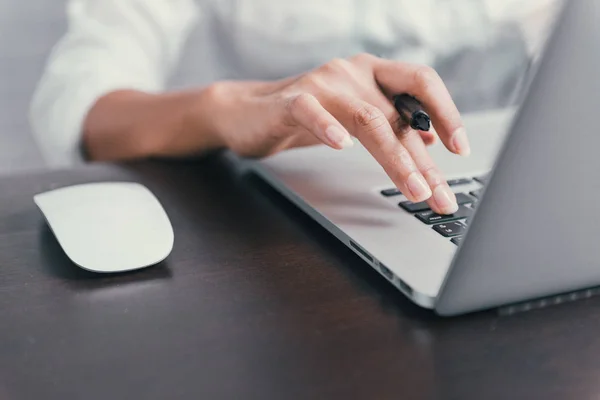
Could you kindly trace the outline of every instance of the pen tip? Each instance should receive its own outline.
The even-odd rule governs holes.
[[[416,111],[413,115],[411,119],[411,127],[416,130],[425,131],[429,131],[431,127],[431,121],[429,116],[423,111]]]

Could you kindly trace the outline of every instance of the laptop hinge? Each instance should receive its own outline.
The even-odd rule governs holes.
[[[600,287],[594,287],[596,288],[585,289],[537,299],[533,300],[516,303],[497,308],[498,314],[501,316],[508,316],[520,313],[539,309],[562,304],[590,298],[595,296],[600,295]]]

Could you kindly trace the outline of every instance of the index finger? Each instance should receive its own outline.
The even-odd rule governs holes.
[[[435,70],[428,66],[397,62],[381,59],[376,59],[373,66],[373,70],[376,81],[383,90],[390,95],[406,93],[416,97],[422,104],[431,117],[440,138],[448,150],[467,157],[470,153],[470,145],[458,110],[450,94],[442,80]]]
[[[360,99],[341,95],[328,97],[324,99],[327,108],[364,146],[383,168],[397,187],[404,190],[406,197],[413,202],[425,201],[430,198],[432,194],[431,189],[409,152],[401,143],[396,136],[383,112],[378,108]]]

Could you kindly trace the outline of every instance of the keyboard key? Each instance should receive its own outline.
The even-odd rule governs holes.
[[[402,195],[402,192],[396,188],[389,188],[391,189],[386,189],[381,191],[381,194],[386,197],[396,196],[398,195]]]
[[[415,215],[418,219],[427,224],[433,224],[443,222],[448,222],[469,217],[471,217],[473,213],[472,209],[463,205],[459,207],[456,213],[448,215],[441,215],[436,213],[431,210],[420,212]]]
[[[451,237],[458,236],[464,234],[466,227],[467,226],[460,221],[454,221],[449,223],[434,225],[433,228],[434,230],[439,233],[446,237]]]
[[[430,209],[429,205],[425,202],[414,203],[409,201],[399,202],[399,206],[405,210],[412,213],[417,212],[428,210]]]
[[[474,177],[474,179],[482,184],[486,185],[489,179],[489,174],[486,174],[478,177]]]
[[[472,210],[475,210],[476,209],[479,202],[477,201],[472,202],[474,203],[465,204],[464,206]]]
[[[455,245],[459,245],[461,242],[463,238],[463,236],[458,236],[451,239],[451,242],[455,244]]]
[[[425,211],[430,209],[429,205],[425,202],[414,203],[409,201],[399,202],[399,206],[405,210],[413,213],[418,212]],[[463,193],[456,193],[456,197],[458,205],[460,205],[473,202],[476,199]]]
[[[475,190],[469,193],[473,196],[477,198],[480,198],[483,191],[483,189],[479,189]]]
[[[460,178],[456,179],[452,179],[447,181],[448,185],[450,186],[454,186],[468,184],[472,182],[472,179],[466,178]]]

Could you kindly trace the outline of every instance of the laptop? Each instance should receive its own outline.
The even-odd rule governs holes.
[[[464,117],[472,147],[471,157],[463,158],[451,154],[437,144],[431,151],[461,203],[458,213],[448,216],[436,215],[423,204],[411,204],[394,186],[381,168],[360,144],[340,152],[321,146],[291,150],[254,163],[254,171],[339,239],[413,302],[446,317],[481,310],[541,300],[600,286],[600,76],[600,0],[566,1],[529,85],[527,94],[518,110],[505,110]]]

